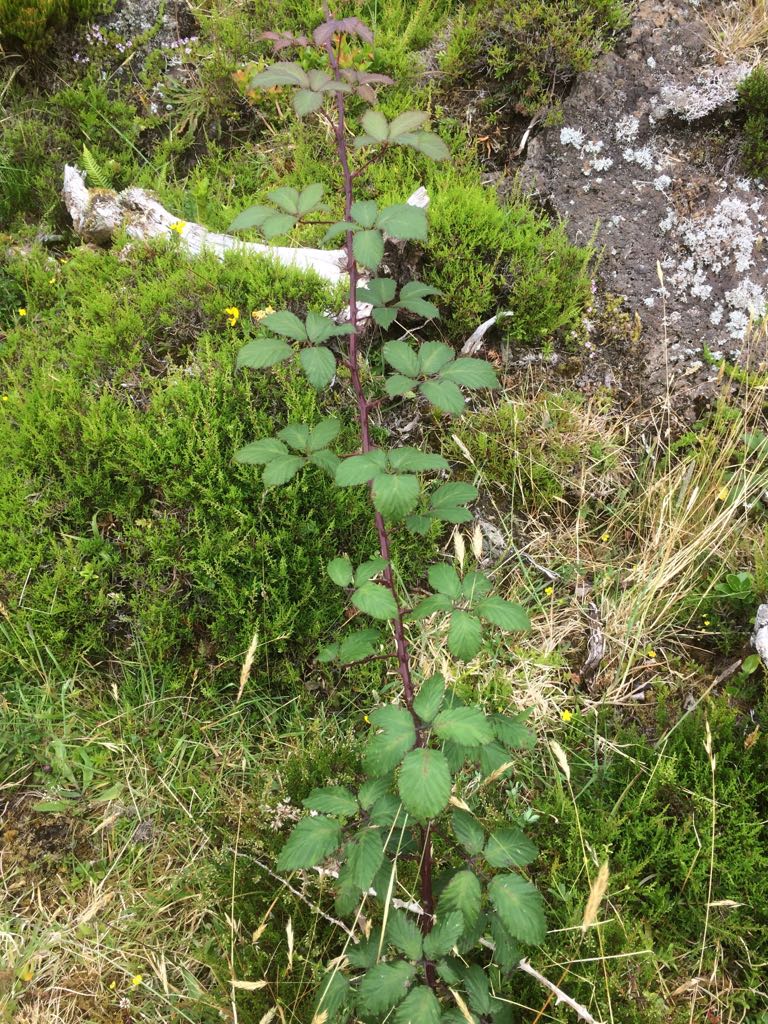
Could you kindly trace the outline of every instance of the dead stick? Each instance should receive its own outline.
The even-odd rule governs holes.
[[[518,965],[519,969],[533,977],[554,995],[556,1003],[563,1003],[568,1006],[583,1020],[591,1024],[602,1024],[594,1018],[585,1007],[578,1003],[545,977],[532,967],[526,959],[522,959]]]

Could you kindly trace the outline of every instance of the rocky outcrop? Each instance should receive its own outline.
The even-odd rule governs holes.
[[[573,241],[586,242],[595,234],[601,253],[600,278],[605,290],[622,295],[644,324],[641,339],[647,372],[643,386],[656,391],[670,380],[691,397],[712,394],[718,372],[711,359],[744,364],[749,351],[752,366],[763,357],[762,342],[750,325],[764,316],[768,307],[768,251],[761,245],[768,212],[765,188],[741,174],[738,133],[730,121],[736,107],[737,87],[751,68],[747,62],[715,63],[701,9],[680,0],[643,0],[631,32],[615,52],[601,57],[592,71],[580,77],[563,105],[564,124],[544,130],[531,142],[522,174],[525,186],[566,221]]]

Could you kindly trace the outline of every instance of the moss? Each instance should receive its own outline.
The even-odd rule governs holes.
[[[501,86],[492,102],[496,105],[514,104],[519,112],[528,115],[554,107],[575,75],[589,69],[598,55],[611,48],[615,35],[629,24],[629,5],[621,0],[525,0],[510,7],[494,0],[483,0],[471,8],[469,14],[459,20],[442,60],[443,71],[451,81],[475,78],[479,75]]]
[[[746,117],[744,128],[744,140],[742,153],[745,169],[750,176],[763,180],[768,179],[768,73],[762,65],[758,65],[739,86],[739,107]]]
[[[0,596],[13,609],[17,636],[28,628],[61,664],[73,665],[80,659],[107,667],[142,650],[158,671],[181,677],[192,668],[221,672],[231,681],[253,633],[259,631],[261,653],[253,674],[263,688],[297,681],[317,646],[343,619],[344,601],[323,570],[330,553],[346,549],[360,561],[376,548],[371,529],[349,531],[349,522],[368,523],[363,494],[337,489],[322,475],[311,473],[278,493],[263,491],[252,469],[235,465],[231,455],[245,441],[273,433],[288,419],[311,420],[320,414],[316,394],[292,371],[235,375],[232,364],[243,334],[226,326],[225,306],[238,305],[244,312],[270,304],[322,308],[339,301],[319,282],[264,262],[244,259],[185,261],[173,248],[80,252],[61,268],[39,253],[4,270],[23,295],[28,316],[12,318],[3,355],[3,403],[0,435],[4,452],[0,504],[8,536],[0,556]],[[423,560],[425,543],[406,541],[404,551]],[[5,659],[6,670],[13,672],[14,659]],[[325,406],[335,412],[333,395]]]
[[[15,42],[34,52],[48,42],[54,32],[64,27],[68,22],[83,20],[93,16],[104,9],[106,5],[104,0],[33,0],[0,0],[0,40]]]

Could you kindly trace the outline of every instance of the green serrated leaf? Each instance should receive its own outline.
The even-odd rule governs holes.
[[[484,574],[476,571],[471,571],[465,575],[462,585],[462,596],[471,603],[479,600],[486,596],[490,590],[491,586],[490,582]]]
[[[295,475],[306,463],[306,459],[300,456],[289,455],[276,458],[267,463],[262,474],[262,481],[265,486],[270,487],[283,485],[292,479]]]
[[[484,619],[504,629],[512,631],[528,631],[531,627],[529,616],[521,605],[503,600],[502,598],[491,596],[477,603],[474,610]]]
[[[495,868],[514,867],[525,867],[538,856],[538,847],[518,828],[511,827],[496,830],[488,839],[483,855],[488,864]]]
[[[349,790],[342,786],[331,786],[329,787],[313,789],[303,803],[305,809],[318,811],[330,815],[345,817],[351,817],[358,812],[358,805],[356,800]]]
[[[372,494],[374,506],[384,517],[397,520],[401,519],[413,509],[418,502],[420,490],[418,477],[407,474],[382,474],[375,477],[372,488]]]
[[[409,281],[401,287],[400,298],[407,301],[417,298],[422,298],[434,295],[441,296],[443,293],[438,289],[418,281]]]
[[[389,124],[385,116],[379,110],[368,110],[363,116],[361,120],[361,124],[364,130],[371,138],[377,142],[382,142],[387,140],[389,135]]]
[[[274,210],[270,207],[263,205],[255,205],[248,208],[235,217],[229,226],[228,231],[232,232],[249,229],[255,227],[260,228],[266,219],[274,214]]]
[[[296,188],[289,186],[283,186],[268,193],[268,197],[272,203],[287,213],[294,215],[298,214],[299,193]]]
[[[336,371],[336,359],[333,353],[327,348],[320,346],[316,346],[302,349],[300,353],[299,358],[310,384],[317,389],[325,388],[332,380]]]
[[[393,120],[389,126],[389,135],[393,140],[403,133],[417,131],[428,120],[429,116],[428,112],[419,110],[417,111],[407,111],[399,115]]]
[[[307,341],[307,335],[305,326],[295,314],[287,310],[267,314],[260,323],[274,333],[285,336],[297,341]]]
[[[253,464],[258,465],[265,464],[275,458],[288,454],[288,449],[278,438],[263,438],[247,445],[237,451],[234,457],[237,462],[244,464]]]
[[[453,382],[445,380],[429,380],[421,384],[419,389],[432,405],[438,409],[452,415],[461,415],[465,409],[465,401],[460,389]]]
[[[385,307],[374,307],[372,314],[375,323],[384,330],[387,330],[397,318],[397,309]]]
[[[473,749],[477,752],[482,773],[484,777],[494,774],[499,773],[502,778],[508,777],[512,769],[509,755],[503,746],[495,741]]]
[[[438,901],[438,912],[443,915],[458,911],[462,916],[465,929],[473,926],[480,914],[482,893],[481,883],[475,874],[469,870],[463,870],[456,873],[443,890]]]
[[[356,586],[360,586],[364,583],[370,580],[375,576],[384,571],[388,564],[387,560],[380,557],[376,557],[366,561],[359,566],[355,572],[354,581]]]
[[[422,953],[422,936],[418,925],[401,910],[390,910],[386,932],[386,938],[389,943],[404,954],[410,960],[420,960]]]
[[[459,940],[464,929],[464,919],[461,913],[455,912],[450,912],[440,919],[429,934],[425,937],[423,943],[425,956],[431,959],[436,959],[449,953]]]
[[[378,211],[378,204],[373,200],[357,201],[352,203],[350,211],[352,219],[363,229],[370,229],[374,227]]]
[[[442,704],[445,692],[445,681],[441,673],[436,673],[422,683],[414,699],[413,706],[415,711],[421,720],[428,723],[434,719]]]
[[[521,952],[516,942],[505,928],[497,914],[491,914],[490,919],[490,928],[495,947],[494,960],[503,970],[508,972],[516,969],[521,957]]]
[[[360,230],[355,233],[353,239],[353,255],[357,263],[367,268],[375,271],[381,263],[384,253],[384,241],[381,232],[377,230]]]
[[[455,358],[455,352],[450,346],[440,342],[426,342],[420,346],[418,355],[420,371],[426,375],[436,374]]]
[[[367,774],[375,777],[391,771],[399,764],[404,756],[416,743],[416,733],[412,717],[406,709],[390,705],[375,709],[370,715],[371,724],[378,731],[367,740],[364,758],[364,766]]]
[[[302,216],[316,209],[321,202],[325,189],[323,183],[313,183],[303,188],[300,193],[297,203],[295,212]]]
[[[492,715],[491,720],[497,737],[507,748],[526,750],[532,749],[536,743],[535,734],[528,728],[526,723],[530,715],[530,710],[521,713],[516,716],[499,715]]]
[[[432,494],[430,499],[433,508],[455,506],[466,504],[477,499],[479,492],[475,486],[464,482],[449,482],[438,487]]]
[[[449,464],[441,455],[424,452],[412,447],[403,447],[392,450],[388,453],[388,461],[391,468],[397,471],[421,472],[450,469]]]
[[[427,224],[426,211],[422,208],[407,204],[397,204],[383,208],[378,215],[377,224],[378,228],[393,237],[403,240],[414,240],[427,241]]]
[[[358,798],[361,805],[365,810],[370,810],[373,806],[381,797],[392,794],[392,779],[389,775],[371,779],[362,784],[359,791]]]
[[[253,89],[258,88],[268,88],[278,85],[297,85],[306,87],[310,82],[307,73],[299,64],[292,62],[279,62],[252,76],[249,82],[249,87]]]
[[[335,819],[323,816],[315,816],[302,819],[294,828],[279,856],[277,864],[277,871],[289,871],[312,867],[320,863],[340,846],[341,838],[341,827]]]
[[[349,558],[345,556],[341,556],[333,559],[327,565],[327,571],[332,581],[341,587],[346,587],[352,584],[353,578],[353,570]]]
[[[450,151],[444,142],[434,133],[427,131],[417,131],[402,134],[394,141],[401,145],[407,145],[435,161],[442,161],[450,158]]]
[[[427,300],[419,298],[414,298],[406,300],[401,299],[399,303],[400,307],[417,316],[427,319],[433,319],[439,317],[440,314],[437,306]]]
[[[310,451],[315,451],[326,448],[339,434],[341,427],[340,421],[333,419],[325,419],[316,425],[311,431],[308,437],[307,446]]]
[[[463,985],[468,997],[471,1010],[481,1015],[489,1014],[491,1007],[491,1001],[488,977],[482,967],[478,964],[473,964],[466,970],[463,980]]]
[[[381,350],[386,361],[396,370],[410,377],[417,377],[420,371],[418,357],[410,345],[403,341],[396,340],[385,343]]]
[[[475,855],[482,851],[485,843],[485,833],[483,827],[470,812],[458,809],[452,812],[452,827],[457,840],[470,854]]]
[[[482,628],[480,620],[462,610],[455,610],[451,613],[448,637],[448,647],[452,654],[457,658],[464,661],[468,661],[475,657],[482,645]]]
[[[430,988],[424,985],[419,985],[412,989],[401,1004],[396,1009],[394,1017],[394,1024],[440,1024],[441,1011],[439,1001]]]
[[[496,388],[500,386],[495,369],[486,360],[468,357],[461,357],[452,362],[441,371],[441,377],[455,382],[469,388]]]
[[[450,611],[453,607],[453,602],[447,595],[441,594],[434,594],[420,602],[404,617],[408,621],[419,621],[441,611]]]
[[[318,998],[315,1008],[315,1020],[322,1019],[329,1024],[333,1024],[339,1013],[350,1001],[350,991],[349,984],[345,976],[339,970],[327,972],[320,985]],[[324,1012],[326,1017],[321,1017]]]
[[[426,535],[431,525],[431,521],[429,517],[421,515],[412,515],[405,518],[405,526],[412,532],[422,535]]]
[[[453,600],[459,598],[461,591],[461,581],[455,569],[451,566],[444,562],[431,565],[428,570],[428,578],[430,585],[434,591],[448,596]]]
[[[396,282],[389,278],[376,278],[371,280],[363,287],[358,289],[357,296],[360,301],[368,302],[374,305],[382,306],[386,306],[394,299],[396,292]]]
[[[477,746],[493,741],[494,733],[490,722],[480,708],[474,707],[457,707],[442,711],[434,721],[433,726],[436,734],[442,739],[451,740],[463,746]]]
[[[236,364],[237,368],[246,368],[259,369],[269,367],[290,358],[293,354],[293,350],[287,343],[280,340],[263,337],[259,337],[249,342],[240,349],[237,356]]]
[[[361,611],[376,619],[388,620],[396,618],[398,613],[398,606],[390,589],[386,586],[371,582],[367,582],[354,592],[351,599],[353,604]]]
[[[340,461],[336,455],[328,450],[313,451],[309,456],[309,461],[324,470],[329,476],[333,477]]]
[[[423,748],[418,748],[409,752],[403,760],[398,781],[399,792],[406,810],[417,819],[423,820],[437,816],[448,804],[451,791],[451,777],[448,764],[442,752]]]
[[[502,874],[494,877],[489,884],[488,893],[503,925],[513,939],[532,944],[541,944],[546,936],[546,923],[542,898],[535,886],[516,874]]]
[[[400,374],[394,374],[387,378],[384,385],[386,393],[390,397],[398,397],[414,390],[418,386],[418,381]]]
[[[339,646],[338,657],[342,664],[348,664],[365,658],[377,652],[381,642],[381,635],[377,629],[363,629],[346,636]]]
[[[354,486],[369,482],[383,471],[384,458],[376,458],[373,452],[362,455],[352,456],[342,461],[337,468],[335,480],[339,486]]]
[[[295,450],[303,452],[307,448],[310,434],[310,429],[306,424],[300,423],[289,423],[277,433],[278,438],[283,441]]]
[[[310,90],[300,89],[294,94],[292,102],[295,113],[300,119],[308,114],[315,111],[321,107],[323,102],[323,93]]]
[[[360,982],[356,1004],[358,1011],[364,1015],[385,1013],[404,999],[408,989],[408,985],[416,971],[416,967],[402,960],[393,963],[377,964],[368,970]]]
[[[289,214],[279,213],[275,212],[265,219],[261,227],[262,234],[268,240],[279,235],[285,234],[291,231],[295,225],[296,221],[295,217]]]
[[[348,844],[346,849],[347,863],[349,874],[352,880],[364,892],[370,888],[375,875],[381,865],[384,858],[384,850],[381,835],[377,830],[369,829],[359,833],[357,838]]]

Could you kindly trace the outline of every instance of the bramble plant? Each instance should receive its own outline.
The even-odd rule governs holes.
[[[437,161],[450,156],[444,142],[425,128],[428,114],[409,110],[390,121],[376,108],[373,87],[392,80],[346,67],[343,58],[350,36],[371,44],[372,32],[356,18],[334,20],[328,11],[310,38],[268,33],[276,49],[313,48],[312,69],[282,60],[253,75],[250,88],[294,87],[293,106],[298,117],[333,107],[335,146],[343,182],[344,218],[328,227],[326,241],[342,235],[348,275],[348,323],[311,312],[302,320],[291,311],[272,312],[260,321],[260,333],[240,350],[237,367],[264,369],[297,357],[310,383],[320,390],[347,373],[359,428],[360,450],[341,458],[331,449],[342,428],[339,420],[289,424],[275,436],[254,441],[236,453],[238,462],[262,466],[265,486],[284,485],[302,470],[326,472],[342,487],[369,487],[380,554],[355,567],[344,554],[330,560],[326,570],[359,612],[380,624],[349,633],[320,651],[320,660],[341,665],[375,659],[396,660],[402,701],[372,709],[361,771],[366,777],[356,793],[338,784],[312,791],[303,804],[310,813],[296,824],[277,861],[281,873],[309,869],[331,858],[338,867],[336,913],[351,920],[346,947],[320,983],[314,1022],[391,1021],[395,1024],[508,1020],[512,1005],[500,995],[504,976],[520,962],[519,943],[541,943],[546,931],[541,895],[519,871],[535,860],[537,850],[515,821],[487,831],[479,814],[483,787],[509,775],[515,751],[529,749],[535,740],[522,715],[487,714],[480,706],[467,706],[438,673],[419,681],[409,649],[409,625],[437,614],[448,619],[447,647],[458,660],[468,661],[480,651],[485,626],[520,632],[530,627],[524,608],[491,594],[491,580],[477,570],[460,575],[448,562],[431,565],[427,576],[432,593],[410,609],[393,570],[390,535],[396,528],[426,533],[434,522],[460,524],[472,520],[467,505],[477,498],[477,488],[464,482],[424,483],[422,474],[448,472],[447,460],[413,447],[379,448],[372,439],[372,412],[383,400],[370,397],[363,385],[364,346],[370,321],[386,332],[402,310],[430,319],[437,316],[436,290],[414,280],[403,285],[376,275],[385,255],[385,238],[424,241],[428,227],[425,210],[405,203],[381,207],[372,199],[355,199],[355,186],[366,167],[393,146],[408,146]],[[445,344],[429,340],[416,348],[402,340],[385,341],[381,354],[393,372],[382,383],[386,396],[425,401],[448,415],[460,415],[465,405],[462,389],[498,387],[495,370],[483,359],[459,357]],[[257,228],[269,239],[327,212],[320,183],[300,189],[282,187],[270,194],[271,205],[251,206],[235,219],[232,230]],[[349,115],[368,105],[360,120],[362,132],[349,142]]]

